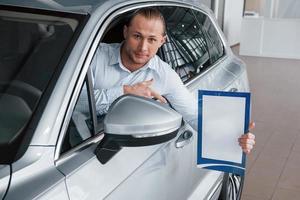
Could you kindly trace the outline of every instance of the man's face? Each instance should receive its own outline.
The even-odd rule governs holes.
[[[129,68],[129,70],[133,71],[138,69],[148,62],[157,52],[159,48],[165,41],[165,36],[163,36],[164,28],[162,21],[159,19],[153,18],[155,19],[147,19],[140,15],[136,15],[132,20],[129,26],[125,26],[123,32],[125,40],[124,45],[122,49],[122,61],[125,67]]]

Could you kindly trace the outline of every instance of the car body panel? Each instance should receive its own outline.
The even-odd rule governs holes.
[[[9,185],[10,173],[10,166],[8,165],[0,165],[0,197],[2,200],[4,196]]]
[[[75,13],[84,14],[96,12],[97,8],[101,7],[103,3],[107,3],[107,4],[112,6],[115,5],[119,4],[121,1],[122,3],[125,1],[119,0],[109,1],[109,2],[105,0],[74,0],[72,1],[64,0],[47,1],[31,0],[23,1],[17,0],[0,0],[0,3],[4,5],[8,5],[25,7],[34,8],[40,9],[51,10],[66,12],[71,12]],[[200,1],[192,0],[181,0],[183,1],[177,0],[166,0],[160,2],[170,2],[187,3],[191,5],[196,5],[200,7],[204,7],[201,3]],[[146,2],[150,2],[149,1],[141,0],[142,1],[134,0],[130,0],[130,4]],[[207,11],[210,9],[206,9]]]
[[[188,180],[187,179],[191,178],[187,172],[190,170],[191,154],[189,154],[191,145],[187,145],[183,148],[177,149],[175,145],[177,137],[167,143],[143,147],[123,147],[121,151],[116,154],[111,160],[104,165],[100,164],[95,157],[90,159],[86,164],[67,174],[66,183],[69,189],[70,199],[131,199],[161,199],[185,199],[187,196],[187,185],[180,185]],[[185,130],[184,128],[179,131],[179,135]],[[86,180],[85,185],[81,185],[83,180]],[[84,151],[92,151],[92,147]],[[101,173],[93,173],[96,171],[101,171]],[[93,181],[88,181],[93,177]]]
[[[69,199],[69,198],[66,186],[64,181],[62,181],[53,186],[44,193],[41,193],[39,196],[35,197],[35,199],[40,200],[46,200],[53,199],[57,200],[62,199],[60,200],[65,200]]]
[[[58,171],[55,166],[53,161],[54,155],[54,147],[30,146],[26,152],[23,157],[13,164],[12,163],[13,172],[12,176],[9,190],[7,194],[6,199],[32,199],[48,191],[53,189],[58,190],[65,194],[66,194],[66,188],[63,188],[64,184],[64,178],[63,174]]]

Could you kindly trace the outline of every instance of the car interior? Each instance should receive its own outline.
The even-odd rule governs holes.
[[[43,93],[47,87],[69,42],[66,38],[72,38],[73,32],[69,25],[65,24],[52,24],[27,20],[16,18],[2,17],[0,21],[0,68],[1,72],[0,77],[0,105],[1,109],[0,116],[0,128],[2,133],[7,133],[0,135],[0,147],[2,152],[2,147],[9,151],[8,145],[12,149],[18,142],[22,136],[22,131],[29,121]],[[17,34],[11,35],[12,32]]]

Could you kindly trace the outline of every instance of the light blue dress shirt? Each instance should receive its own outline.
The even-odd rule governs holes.
[[[178,75],[168,64],[163,61],[156,55],[146,64],[139,70],[132,72],[122,65],[120,54],[120,48],[121,44],[109,44],[101,43],[96,51],[91,64],[92,76],[92,80],[94,88],[94,93],[95,97],[97,114],[101,115],[106,113],[109,107],[115,99],[122,95],[123,95],[123,85],[132,85],[147,80],[153,79],[154,81],[150,87],[160,94],[165,96],[171,104],[183,117],[191,125],[196,129],[197,109],[197,102],[194,96],[186,88]]]

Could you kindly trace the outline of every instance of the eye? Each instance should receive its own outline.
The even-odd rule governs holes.
[[[138,34],[135,34],[132,36],[136,39],[140,39],[142,37]]]
[[[149,42],[152,43],[156,42],[157,40],[154,38],[149,38]]]

